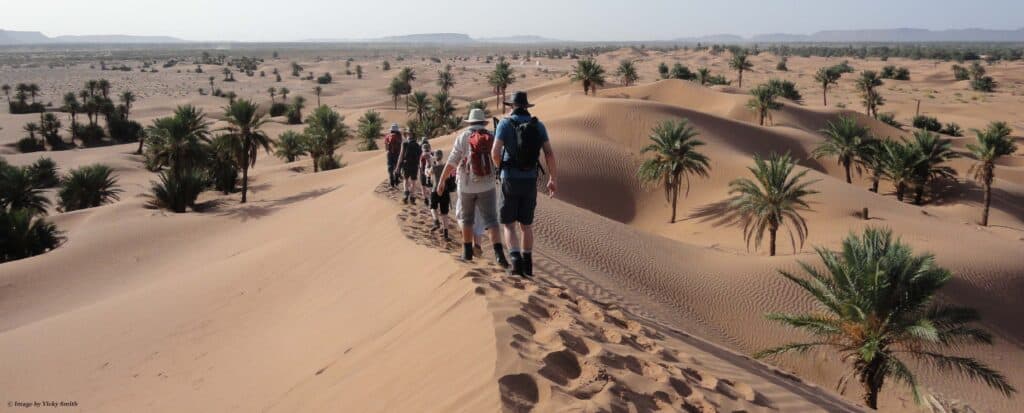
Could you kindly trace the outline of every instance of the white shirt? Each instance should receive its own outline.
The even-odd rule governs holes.
[[[472,125],[466,129],[456,138],[448,159],[447,164],[457,168],[456,177],[459,192],[468,193],[481,193],[495,189],[495,177],[493,169],[491,174],[487,176],[477,176],[471,173],[467,158],[471,150],[469,143],[469,138],[475,130],[485,129],[484,125]],[[490,157],[489,153],[484,155]]]

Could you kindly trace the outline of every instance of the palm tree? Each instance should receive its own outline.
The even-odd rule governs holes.
[[[944,163],[959,156],[953,149],[951,140],[942,138],[938,135],[924,130],[919,130],[914,133],[913,147],[919,152],[921,161],[916,171],[914,204],[920,205],[927,186],[937,179],[955,179],[956,170]]]
[[[289,108],[287,115],[289,123],[293,124],[297,124],[302,123],[302,111],[305,107],[306,97],[299,95],[294,98],[292,103]]]
[[[638,169],[638,176],[643,183],[652,184],[661,184],[665,192],[666,200],[672,203],[672,211],[670,223],[674,223],[676,219],[678,196],[684,180],[687,185],[687,195],[689,190],[689,178],[691,174],[707,178],[710,167],[708,157],[697,151],[698,147],[703,146],[704,142],[696,139],[698,132],[689,124],[687,119],[681,119],[677,122],[670,120],[665,121],[654,128],[649,138],[653,142],[643,149],[642,153],[654,153],[654,158],[646,160]]]
[[[827,137],[812,153],[816,157],[835,156],[844,169],[847,184],[852,183],[851,172],[851,167],[856,160],[863,158],[872,140],[867,128],[858,124],[854,118],[842,116],[835,122],[828,121],[826,127],[820,131]]]
[[[615,75],[619,77],[622,84],[626,86],[631,86],[639,80],[639,76],[634,62],[630,60],[622,60],[620,63]]]
[[[493,88],[496,98],[496,109],[500,104],[504,113],[507,88],[517,80],[514,75],[514,71],[508,62],[501,60],[495,65],[495,70],[490,73],[488,77],[488,82]]]
[[[350,135],[349,127],[344,123],[344,117],[327,106],[319,106],[306,120],[307,126],[304,133],[308,139],[308,150],[314,162],[314,172],[336,168],[337,160],[334,156],[335,151]]]
[[[766,119],[771,120],[771,111],[780,109],[784,104],[777,102],[778,90],[766,84],[762,84],[754,88],[750,92],[753,97],[748,101],[747,105],[750,110],[758,114],[760,126],[764,126]]]
[[[1014,142],[1009,136],[1011,132],[1004,122],[993,122],[984,131],[978,130],[974,131],[977,137],[977,144],[967,144],[967,148],[975,160],[969,171],[976,180],[984,186],[984,204],[981,222],[981,226],[987,226],[988,222],[991,199],[991,188],[995,175],[996,160],[1004,156],[1009,156],[1016,152],[1017,148]]]
[[[729,67],[734,70],[737,70],[738,74],[738,84],[740,88],[742,88],[743,76],[743,72],[752,68],[753,64],[748,60],[748,56],[744,53],[735,53],[732,57],[729,62]]]
[[[842,73],[837,70],[833,67],[829,67],[825,68],[819,68],[814,77],[814,79],[823,89],[823,105],[827,107],[827,96],[829,87],[837,84],[842,74]]]
[[[454,103],[446,92],[439,92],[431,96],[433,97],[430,103],[430,107],[432,111],[432,116],[442,123],[451,119],[456,111]]]
[[[605,85],[605,71],[603,67],[594,60],[589,58],[580,60],[573,66],[571,80],[573,82],[582,82],[585,95],[592,90],[596,96],[597,87]]]
[[[362,79],[363,75],[363,69],[361,65],[357,65],[355,69],[356,75],[357,75],[357,79]]]
[[[887,179],[894,185],[897,199],[902,202],[907,188],[914,183],[921,160],[921,154],[910,144],[904,141],[894,141],[888,140],[883,142],[880,149],[880,162],[882,166],[882,176]]]
[[[40,218],[36,218],[32,212],[23,209],[9,210],[0,209],[0,227],[5,229],[4,237],[0,238],[0,262],[5,262],[42,254],[55,248],[65,239],[55,225]]]
[[[377,112],[371,109],[366,112],[358,119],[357,125],[357,134],[359,138],[363,140],[361,150],[373,150],[377,149],[376,139],[380,137],[384,122],[383,117]]]
[[[290,91],[287,87],[281,87],[279,90],[280,95],[281,95],[283,100],[286,101],[287,101],[287,96]]]
[[[5,95],[6,99],[9,105],[11,103],[10,96],[11,86],[8,84],[2,84],[4,85],[0,86],[0,90],[2,90]]]
[[[400,97],[406,93],[406,88],[409,86],[396,77],[392,79],[387,89],[393,100],[394,105],[394,109],[397,110],[397,104]]]
[[[868,115],[877,118],[877,107],[883,105],[884,101],[876,89],[884,83],[875,71],[867,70],[862,72],[860,77],[856,80],[856,88],[861,93],[864,106]]]
[[[858,164],[871,173],[871,192],[878,193],[881,178],[883,174],[885,166],[884,161],[884,146],[890,139],[881,140],[872,138],[867,140],[856,160]]]
[[[113,175],[113,170],[108,166],[101,164],[93,164],[71,170],[61,181],[61,187],[58,193],[59,209],[66,212],[100,206],[118,200],[121,190],[117,188],[117,179]]]
[[[35,99],[39,92],[40,92],[40,88],[37,84],[33,83],[31,83],[27,85],[26,93],[27,92],[30,96],[33,104],[35,104]]]
[[[23,126],[23,130],[29,134],[29,139],[35,140],[35,134],[39,131],[39,127],[38,123],[34,122],[28,122]]]
[[[320,98],[323,90],[321,86],[316,86],[314,89],[314,94],[316,95],[317,101],[317,106],[320,106],[321,104]]]
[[[270,96],[273,105],[275,103],[275,99],[274,101],[277,91],[278,90],[274,87],[272,86],[268,88],[267,91]]]
[[[147,156],[156,168],[169,167],[173,179],[180,179],[187,168],[197,165],[203,154],[201,143],[209,140],[209,124],[202,110],[189,105],[178,106],[173,116],[154,120],[153,125],[147,128]]]
[[[417,79],[416,73],[414,69],[407,67],[405,67],[398,73],[397,78],[403,82],[411,86],[411,83]]]
[[[999,372],[972,358],[942,354],[943,347],[957,349],[966,344],[992,344],[992,334],[972,324],[981,318],[975,309],[935,303],[935,295],[952,279],[951,272],[937,265],[932,254],[915,254],[909,246],[892,238],[891,231],[867,228],[861,236],[852,234],[845,239],[841,251],[832,251],[822,248],[815,249],[825,267],[824,272],[806,263],[800,263],[810,279],[780,271],[783,276],[811,295],[820,309],[812,313],[768,313],[767,318],[804,332],[813,337],[812,341],[787,344],[757,352],[754,357],[763,358],[794,352],[802,355],[812,349],[825,348],[838,352],[842,360],[851,362],[853,369],[841,378],[837,387],[843,392],[851,377],[855,377],[864,389],[863,399],[868,408],[878,409],[878,395],[887,379],[893,379],[909,387],[916,402],[921,400],[917,379],[905,361],[911,359],[944,372],[954,372],[984,383],[1009,397],[1017,391]]]
[[[119,97],[121,102],[124,104],[124,110],[123,114],[125,119],[127,119],[130,113],[131,108],[132,104],[136,101],[136,96],[130,91],[123,91]]]
[[[437,84],[440,88],[442,92],[447,93],[456,84],[453,73],[449,70],[442,71],[438,71],[438,75]]]
[[[796,247],[793,237],[794,231],[799,239],[801,247],[808,233],[808,227],[800,212],[811,210],[805,197],[819,192],[808,188],[817,181],[801,181],[808,172],[806,169],[793,175],[793,170],[796,164],[789,154],[780,156],[773,154],[766,160],[755,154],[754,159],[755,165],[748,168],[755,177],[756,182],[746,178],[741,178],[731,181],[729,185],[731,198],[728,205],[731,210],[737,214],[743,227],[744,237],[748,247],[753,240],[756,248],[760,246],[765,230],[769,231],[769,252],[771,256],[776,255],[776,241],[778,229],[784,226],[788,229],[795,253]]]
[[[268,120],[265,113],[260,112],[258,105],[247,99],[240,99],[224,108],[224,120],[230,125],[225,128],[228,138],[236,142],[234,146],[238,149],[235,160],[242,169],[242,192],[241,203],[247,203],[248,175],[248,168],[255,166],[259,148],[262,147],[269,155],[271,140],[261,128]]]
[[[707,84],[712,76],[710,69],[706,67],[700,67],[696,73],[698,82],[703,86]]]
[[[426,92],[418,91],[408,96],[406,105],[408,114],[409,113],[415,114],[416,118],[419,122],[423,122],[424,118],[431,110],[431,104],[429,96]]]
[[[44,188],[34,181],[30,172],[24,167],[9,167],[0,168],[0,211],[9,210],[26,210],[32,215],[46,215],[50,202],[44,194]]]
[[[306,138],[301,134],[290,130],[282,133],[274,144],[276,149],[275,156],[284,160],[289,163],[293,162],[302,156],[306,154],[305,142]]]
[[[97,86],[103,98],[108,98],[110,89],[111,89],[111,85],[109,81],[105,79],[101,79],[97,82]]]

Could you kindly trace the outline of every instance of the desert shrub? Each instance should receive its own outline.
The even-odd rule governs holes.
[[[16,147],[19,152],[26,153],[41,151],[45,150],[44,146],[39,140],[28,137],[24,137],[16,142]]]
[[[382,70],[385,71],[389,71],[391,68],[389,61],[385,60],[382,64]]]
[[[271,117],[275,117],[282,116],[286,115],[289,109],[289,105],[283,102],[275,102],[270,106],[269,113]]]
[[[896,70],[893,76],[893,80],[910,80],[910,73],[909,68],[905,67],[900,67],[896,69]]]
[[[61,181],[61,187],[58,193],[58,206],[61,211],[72,211],[100,206],[118,200],[121,190],[117,186],[117,181],[110,167],[100,164],[94,164],[71,170]]]
[[[166,209],[176,213],[185,213],[187,208],[194,208],[196,200],[206,186],[208,181],[206,174],[201,170],[194,167],[185,171],[180,179],[166,172],[159,173],[159,182],[152,181],[150,206],[157,208]]]
[[[924,115],[918,115],[913,118],[912,123],[913,127],[933,132],[939,132],[942,128],[941,124],[937,118]]]
[[[340,161],[339,156],[334,154],[322,156],[318,161],[320,171],[324,171],[336,169],[341,168],[342,165]]]
[[[788,71],[787,61],[788,59],[784,57],[777,63],[776,68],[776,70],[781,71]]]
[[[976,91],[987,92],[993,92],[997,84],[991,76],[981,76],[976,78],[971,81],[971,85],[972,89]]]
[[[970,73],[967,68],[959,65],[953,65],[952,69],[954,74],[955,80],[959,81],[966,80],[970,79]]]
[[[333,79],[330,73],[325,73],[324,75],[318,76],[316,80],[318,84],[329,84],[331,83]]]
[[[710,85],[730,85],[731,81],[727,79],[722,75],[713,75],[708,78],[707,83]]]
[[[940,131],[941,133],[955,137],[959,137],[963,136],[963,130],[958,124],[950,122],[946,124],[944,128]]]
[[[57,165],[51,158],[43,157],[37,160],[32,164],[26,167],[26,171],[29,175],[30,181],[39,188],[51,188],[56,186],[60,183],[60,179],[57,173]]]
[[[669,72],[670,70],[667,64],[663,62],[661,62],[658,66],[658,71],[661,78],[664,79],[668,78]]]
[[[902,128],[903,125],[895,119],[895,114],[890,112],[888,113],[882,113],[878,115],[878,120],[897,128]]]
[[[886,65],[888,66],[884,66],[882,70],[880,71],[879,76],[883,79],[892,79],[894,76],[896,70],[896,66],[892,65]]]
[[[781,97],[796,102],[802,102],[802,96],[799,91],[798,91],[794,82],[788,80],[770,79],[768,83],[769,87],[776,91],[776,94]]]
[[[141,138],[143,131],[143,126],[139,123],[135,121],[122,119],[115,116],[108,121],[107,127],[110,137],[116,141],[121,143],[132,142],[136,142]]]
[[[307,154],[306,141],[305,136],[294,131],[284,131],[274,143],[276,149],[275,156],[289,163],[297,160],[298,158]]]
[[[689,68],[679,63],[673,64],[673,66],[669,74],[669,78],[676,79],[688,80],[692,80],[696,79],[696,74],[692,72]]]
[[[76,131],[77,137],[81,139],[83,143],[86,147],[91,147],[100,145],[106,134],[103,128],[97,124],[98,125],[86,124],[82,124]]]
[[[9,104],[9,114],[21,114],[40,113],[45,112],[45,106],[41,103],[30,103],[15,101],[11,101]]]
[[[37,218],[32,212],[22,209],[0,209],[0,229],[2,229],[2,236],[0,236],[0,263],[29,257],[45,253],[59,246],[63,239],[62,233],[58,231],[55,225],[41,218]]]

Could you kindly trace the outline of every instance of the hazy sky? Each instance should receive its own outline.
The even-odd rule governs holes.
[[[568,40],[648,40],[723,33],[746,35],[777,32],[808,33],[820,30],[912,27],[933,29],[968,28],[1018,29],[1024,26],[1024,0],[616,0],[531,0],[509,1],[423,0],[1,0],[0,5],[0,29],[40,31],[50,36],[69,34],[110,34],[167,35],[192,40],[284,41],[317,38],[362,38],[404,34],[440,32],[465,33],[477,38],[529,34]]]

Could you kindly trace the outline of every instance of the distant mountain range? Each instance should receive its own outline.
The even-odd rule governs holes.
[[[729,34],[720,34],[667,40],[672,42],[733,44],[744,43],[790,43],[803,42],[807,43],[822,42],[828,43],[845,42],[861,43],[870,42],[886,43],[955,42],[1024,42],[1024,28],[1016,30],[954,29],[937,31],[922,29],[901,28],[895,29],[821,31],[809,35],[780,33],[764,34],[745,37]],[[486,38],[473,38],[466,34],[454,33],[425,33],[365,39],[306,39],[298,42],[334,42],[431,44],[454,45],[489,44],[522,44],[569,43],[566,41],[530,35]],[[9,31],[0,29],[0,46],[22,45],[69,44],[151,44],[186,43],[191,42],[168,36],[94,35],[49,37],[37,31]]]
[[[802,42],[855,42],[859,43],[868,42],[893,43],[948,42],[1024,42],[1024,28],[1015,30],[966,29],[934,30],[903,28],[895,29],[849,30],[840,30],[822,31],[807,35],[779,33],[757,35],[745,38],[740,36],[726,34],[673,39],[680,42],[731,43],[779,43]]]
[[[0,45],[25,45],[48,44],[138,44],[161,43],[185,43],[185,40],[167,36],[144,36],[122,35],[99,35],[65,36],[48,37],[40,32],[32,31],[11,31],[0,29]]]

